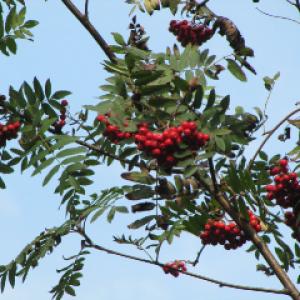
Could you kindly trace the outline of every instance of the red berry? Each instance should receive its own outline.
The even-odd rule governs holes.
[[[151,151],[153,152],[151,152],[154,157],[159,157],[161,154],[161,150],[158,148],[156,148]]]
[[[68,100],[65,99],[61,101],[61,105],[64,106],[68,106]]]
[[[98,115],[97,118],[98,121],[101,122],[105,122],[106,120],[106,116],[104,115]]]
[[[288,164],[288,160],[284,159],[280,159],[282,160],[279,160],[279,163],[281,167],[286,167]]]

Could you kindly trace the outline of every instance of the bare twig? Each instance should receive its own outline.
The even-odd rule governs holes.
[[[220,287],[226,287],[240,290],[244,290],[260,292],[278,294],[288,295],[288,290],[280,290],[265,288],[256,287],[233,284],[208,277],[201,275],[189,272],[184,272],[177,270],[181,273],[187,276],[193,277],[202,280],[218,285]],[[154,265],[159,267],[163,267],[165,265],[162,263],[142,258],[131,255],[126,254],[106,248],[102,246],[94,244],[90,238],[80,227],[77,231],[84,239],[84,247],[93,249],[128,259]]]
[[[116,62],[116,57],[115,55],[109,46],[97,30],[85,15],[81,13],[77,7],[69,0],[61,0],[64,4],[70,11],[79,21],[86,29],[92,36],[97,43],[101,48],[109,59],[113,62]]]
[[[276,15],[271,14],[266,12],[262,10],[257,7],[256,6],[256,10],[257,10],[261,13],[270,17],[276,18],[284,20],[287,20],[298,24],[299,26],[300,24],[300,22],[294,19],[288,17]]]
[[[203,245],[197,254],[196,258],[192,263],[193,266],[195,267],[199,262],[200,257],[206,246],[207,245]]]
[[[85,0],[85,16],[88,20],[89,18],[89,0]]]
[[[248,169],[249,171],[252,167],[255,160],[259,153],[271,137],[281,126],[283,124],[291,117],[297,113],[300,112],[300,109],[298,108],[290,113],[285,117],[271,130],[266,133],[267,135],[266,137],[258,148],[253,157],[250,161],[249,164]]]

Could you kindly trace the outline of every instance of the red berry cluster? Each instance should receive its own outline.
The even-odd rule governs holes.
[[[60,114],[59,121],[56,121],[53,125],[55,129],[55,132],[60,133],[62,129],[66,124],[66,108],[68,105],[68,100],[65,99],[61,101],[61,105],[64,107],[60,110]]]
[[[121,140],[128,139],[132,137],[132,133],[128,132],[125,132],[121,131],[119,127],[110,123],[108,119],[111,115],[108,113],[104,115],[99,115],[97,116],[97,120],[105,125],[105,130],[103,134],[105,136],[111,141],[116,144],[118,144]],[[123,124],[125,128],[126,127],[128,126],[128,123],[126,122]]]
[[[0,123],[0,147],[3,146],[5,146],[7,140],[10,140],[16,138],[21,125],[22,124],[18,121],[14,121],[16,122],[8,122],[8,123],[4,125]]]
[[[265,188],[267,192],[267,199],[271,200],[275,199],[277,204],[284,208],[295,207],[296,203],[300,196],[300,185],[298,181],[298,175],[294,172],[288,172],[288,160],[284,159],[280,159],[278,164],[270,169],[270,173],[274,178],[274,185],[271,184],[266,186]]]
[[[266,186],[265,188],[267,192],[267,199],[271,200],[275,199],[277,204],[284,208],[292,208],[292,211],[285,211],[285,224],[292,228],[294,232],[293,232],[292,236],[300,242],[300,238],[299,221],[297,221],[300,212],[299,209],[298,201],[300,197],[300,184],[298,180],[298,175],[294,172],[289,172],[287,159],[282,159],[278,161],[277,165],[270,169],[270,173],[274,178],[274,185],[271,184]]]
[[[170,127],[166,129],[161,133],[152,132],[149,128],[147,123],[143,123],[138,126],[138,132],[134,136],[135,142],[138,146],[138,149],[143,151],[149,156],[157,159],[160,166],[171,167],[176,166],[177,161],[174,155],[179,149],[179,144],[184,143],[192,150],[198,150],[208,142],[210,138],[209,135],[203,133],[197,130],[197,124],[192,121],[183,121],[180,126],[174,127]]]
[[[177,260],[173,262],[166,263],[163,267],[164,272],[167,274],[169,273],[175,277],[178,277],[180,273],[180,271],[182,272],[186,272],[187,270],[186,266],[184,261],[181,261]]]
[[[172,20],[170,23],[169,31],[173,33],[176,37],[177,35],[177,40],[180,42],[183,47],[190,43],[193,45],[199,45],[199,46],[208,40],[213,36],[213,31],[205,25],[192,23],[186,20],[180,21]]]
[[[230,222],[226,224],[224,221],[219,220],[215,220],[209,219],[205,225],[204,230],[200,235],[203,244],[206,245],[208,244],[215,245],[219,244],[224,246],[225,250],[236,249],[246,243],[248,239],[245,233],[239,227],[235,222]],[[256,232],[260,232],[261,230],[260,220],[250,211],[248,211],[250,221],[249,222],[250,224]]]

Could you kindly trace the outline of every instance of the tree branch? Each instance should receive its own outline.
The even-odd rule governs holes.
[[[116,57],[114,53],[112,51],[109,46],[100,34],[89,20],[87,16],[81,13],[77,7],[69,0],[62,0],[63,3],[69,10],[79,21],[86,29],[92,36],[97,43],[104,52],[109,59],[113,62],[116,62]],[[86,2],[86,9],[88,6],[88,0]]]
[[[128,165],[132,165],[132,162],[131,160],[125,159],[120,159],[120,157],[111,153],[105,151],[99,147],[95,145],[90,144],[83,141],[77,140],[76,143],[100,154],[101,155],[108,157],[109,157],[122,163],[124,163]],[[183,172],[182,170],[178,169],[172,169],[172,173],[175,174],[182,174]],[[138,163],[134,163],[133,165],[136,167],[140,167],[140,164]],[[149,171],[153,170],[157,170],[155,168],[151,169],[150,168]]]
[[[126,164],[130,164],[133,163],[129,160],[125,159],[120,159],[119,156],[113,154],[105,151],[99,147],[95,145],[90,144],[83,141],[77,140],[76,143],[89,149],[90,150],[94,151],[101,155],[112,158],[113,159]],[[134,166],[138,167],[141,166],[137,163],[135,163]]]
[[[240,290],[244,290],[260,292],[278,294],[288,295],[288,290],[280,290],[265,288],[256,287],[248,286],[233,284],[218,280],[212,278],[197,274],[189,272],[184,272],[177,270],[182,274],[215,284],[221,287],[226,287]],[[116,251],[94,244],[89,236],[80,227],[76,232],[82,236],[84,240],[83,246],[86,248],[90,248],[110,254],[121,257],[131,260],[137,261],[153,265],[160,267],[164,267],[164,264],[159,262],[149,260],[131,255],[129,255]]]
[[[291,18],[283,16],[275,15],[268,13],[262,10],[257,7],[256,6],[256,10],[257,10],[261,13],[270,17],[276,18],[284,20],[287,20],[295,23],[299,25],[300,25],[300,22]]]
[[[267,132],[267,136],[266,137],[258,148],[253,157],[250,161],[249,164],[248,169],[249,171],[252,167],[255,160],[259,153],[271,137],[281,126],[283,124],[291,117],[297,113],[300,112],[300,108],[298,108],[290,113],[285,117],[271,130]]]
[[[268,247],[258,235],[248,222],[244,218],[244,217],[231,206],[230,202],[227,198],[222,192],[218,190],[218,184],[216,180],[215,170],[214,168],[212,158],[209,161],[210,168],[210,172],[213,183],[213,190],[210,191],[215,197],[218,202],[223,208],[232,218],[246,234],[257,248],[276,275],[279,280],[283,285],[288,292],[292,299],[296,300],[300,300],[300,294],[299,292],[289,277],[286,273],[281,267]]]

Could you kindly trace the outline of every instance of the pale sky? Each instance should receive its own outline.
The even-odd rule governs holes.
[[[34,0],[28,4],[29,17],[40,21],[40,25],[34,30],[36,42],[19,42],[18,54],[9,58],[0,56],[1,75],[0,84],[0,93],[6,93],[10,84],[17,87],[25,80],[31,82],[36,75],[43,83],[47,78],[51,78],[54,89],[67,89],[74,93],[69,99],[74,112],[84,104],[96,104],[101,91],[97,87],[103,83],[106,75],[101,66],[101,62],[105,57],[96,44],[88,34],[59,1],[55,0],[46,2]],[[251,60],[258,72],[258,76],[249,75],[249,82],[245,84],[237,81],[230,75],[222,75],[220,81],[210,83],[216,85],[218,94],[232,94],[232,109],[236,105],[241,105],[249,109],[255,106],[262,106],[267,96],[262,80],[265,75],[273,76],[277,71],[281,71],[281,77],[273,93],[268,111],[271,119],[266,127],[271,128],[277,121],[294,108],[294,103],[300,100],[300,92],[298,88],[300,64],[299,58],[300,48],[299,37],[300,25],[267,17],[257,12],[252,1],[211,0],[211,5],[217,13],[231,18],[239,27],[247,42],[255,51],[256,57]],[[81,287],[76,289],[78,300],[112,300],[151,299],[178,300],[186,297],[209,300],[256,299],[282,299],[286,297],[221,288],[183,275],[176,279],[166,275],[158,268],[97,252],[88,257]],[[5,264],[15,257],[20,250],[46,227],[58,225],[64,221],[64,212],[58,210],[60,199],[53,193],[54,183],[42,189],[42,177],[30,177],[31,171],[20,175],[19,168],[16,174],[5,177],[7,184],[7,191],[0,191],[0,226],[2,230],[2,245],[0,253],[0,264]],[[190,271],[222,280],[241,284],[280,288],[276,279],[267,277],[255,271],[256,260],[245,251],[245,245],[241,250],[227,252],[221,247],[209,247],[204,253],[198,267]],[[57,282],[59,278],[55,270],[66,265],[61,255],[69,256],[75,254],[79,246],[79,240],[73,237],[67,237],[53,255],[45,258],[38,267],[29,274],[28,280],[23,284],[18,280],[14,290],[8,288],[0,298],[6,300],[42,300],[52,298],[48,292]],[[108,41],[112,42],[111,32],[120,32],[126,36],[127,32],[129,6],[118,0],[91,1],[91,18],[99,30]],[[166,46],[174,44],[175,39],[167,30],[169,21],[174,18],[168,11],[154,13],[154,17],[139,14],[139,19],[151,37],[150,47],[157,51],[164,51]],[[117,216],[112,225],[107,225],[104,219],[90,226],[89,232],[99,243],[118,250],[143,256],[143,254],[133,249],[119,246],[112,242],[112,235],[119,235],[126,231],[126,226],[135,216]],[[165,247],[162,252],[162,261],[194,258],[201,245],[200,240],[184,233],[171,247]],[[121,168],[115,163],[111,168],[99,167],[94,187],[96,191],[122,183],[119,176]],[[286,5],[283,0],[264,1],[260,7],[271,13],[297,17],[295,12]],[[227,42],[219,36],[207,43],[212,52],[220,56],[230,52]],[[275,139],[266,149],[272,153],[288,151],[293,145],[277,143]],[[249,149],[249,155],[255,151],[254,146]],[[287,241],[290,234],[287,230]],[[66,295],[65,299],[72,299]]]

